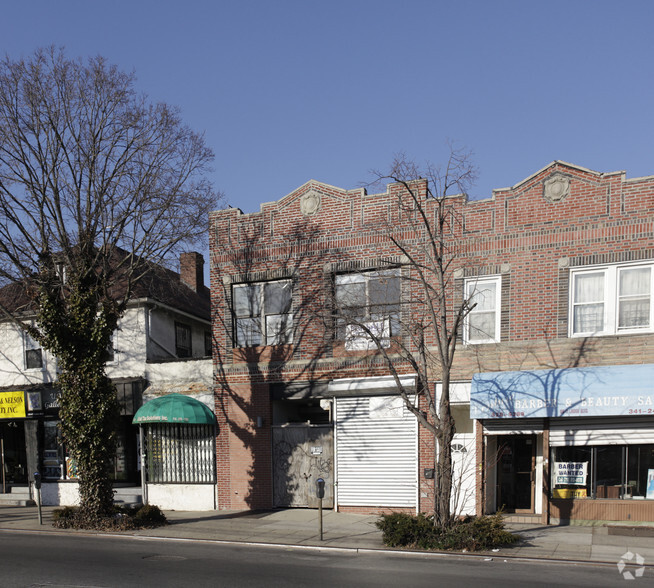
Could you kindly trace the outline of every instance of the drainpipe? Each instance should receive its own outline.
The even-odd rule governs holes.
[[[144,505],[148,504],[147,484],[146,473],[146,457],[144,441],[143,425],[139,424],[139,435],[140,449],[141,471],[141,476],[142,496]]]

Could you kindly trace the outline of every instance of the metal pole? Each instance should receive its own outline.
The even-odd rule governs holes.
[[[41,525],[43,524],[42,515],[41,494],[41,489],[37,487],[36,492],[37,504],[38,510],[38,514],[39,524]]]
[[[319,525],[320,537],[320,541],[323,541],[323,498],[319,498]]]
[[[148,505],[147,487],[146,464],[146,457],[144,441],[144,437],[143,426],[139,424],[139,441],[140,449],[141,471],[142,499],[144,505]]]
[[[1,458],[2,476],[2,480],[3,494],[6,493],[6,485],[5,468],[5,464],[4,441],[4,437],[0,437],[0,452]]]

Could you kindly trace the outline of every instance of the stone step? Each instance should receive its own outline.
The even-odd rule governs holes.
[[[0,494],[0,506],[35,506],[37,502],[28,498],[25,498],[13,496],[9,493],[7,494]]]
[[[541,524],[542,515],[538,514],[524,513],[525,514],[517,513],[509,513],[507,514],[503,514],[502,517],[505,523],[528,524]]]
[[[12,486],[7,489],[9,494],[15,498],[25,498],[30,499],[30,488],[27,486]]]

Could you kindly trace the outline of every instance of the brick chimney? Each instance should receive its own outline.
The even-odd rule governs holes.
[[[183,283],[196,292],[201,291],[204,286],[204,259],[202,254],[195,252],[185,252],[180,254],[180,278]]]

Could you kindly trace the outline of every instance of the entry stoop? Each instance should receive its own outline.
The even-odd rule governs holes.
[[[543,524],[542,521],[542,514],[532,514],[510,513],[508,514],[503,514],[502,517],[505,523],[514,524],[530,524],[539,525]]]
[[[0,506],[35,506],[36,502],[31,498],[29,486],[12,486],[7,493],[0,493]]]

